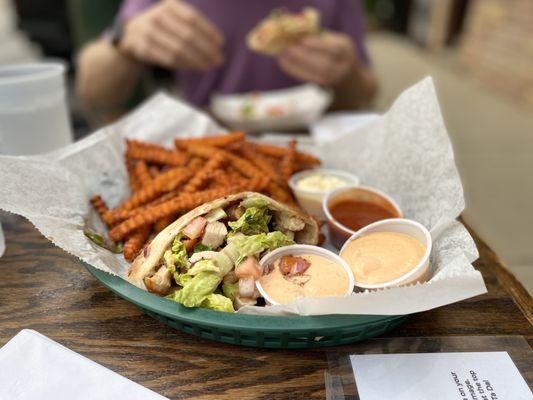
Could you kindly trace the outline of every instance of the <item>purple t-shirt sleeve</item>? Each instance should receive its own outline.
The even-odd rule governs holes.
[[[338,3],[335,25],[335,29],[350,36],[354,42],[359,60],[365,65],[370,65],[370,60],[365,46],[364,37],[364,28],[363,13],[360,0],[337,0],[337,5]]]
[[[118,18],[122,21],[126,21],[134,16],[157,2],[157,0],[123,0],[118,13]]]

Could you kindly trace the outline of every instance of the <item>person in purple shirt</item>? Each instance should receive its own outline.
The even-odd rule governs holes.
[[[361,6],[357,0],[187,0],[124,0],[114,27],[99,39],[89,44],[81,51],[78,61],[77,92],[86,102],[95,107],[107,107],[120,105],[131,95],[146,66],[158,66],[174,71],[176,82],[181,87],[186,100],[200,107],[206,106],[213,93],[239,93],[279,89],[309,82],[332,88],[335,95],[333,109],[355,109],[369,106],[376,91],[377,82],[364,46]],[[299,12],[310,5],[320,11],[323,33],[310,36],[291,46],[275,58],[253,52],[246,45],[246,35],[274,9],[282,7],[292,12]]]

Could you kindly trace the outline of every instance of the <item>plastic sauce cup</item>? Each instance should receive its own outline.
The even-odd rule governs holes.
[[[330,236],[330,240],[337,249],[340,249],[346,241],[356,232],[335,219],[330,211],[331,207],[342,201],[351,200],[372,203],[382,207],[390,212],[392,218],[402,218],[403,214],[395,200],[380,190],[365,186],[351,186],[349,187],[342,187],[329,192],[324,198],[322,204],[323,211],[326,217]]]
[[[348,275],[349,281],[348,288],[345,294],[346,297],[351,294],[354,289],[355,281],[352,270],[346,262],[346,261],[336,254],[324,248],[316,246],[310,245],[297,244],[279,248],[265,255],[259,262],[263,268],[267,265],[275,261],[285,255],[292,255],[296,256],[309,254],[313,254],[321,256],[330,260],[341,266]],[[271,298],[261,285],[260,280],[256,280],[256,286],[261,295],[265,300],[268,305],[274,305],[281,304]]]
[[[429,264],[432,247],[432,240],[430,232],[421,224],[412,220],[401,218],[395,218],[375,222],[359,230],[346,241],[340,252],[341,257],[348,244],[352,241],[370,233],[381,232],[393,232],[402,233],[411,236],[422,244],[426,249],[423,256],[418,263],[407,273],[393,280],[376,284],[367,284],[356,282],[356,287],[365,290],[373,290],[382,288],[409,285],[418,282],[426,282],[429,277]]]
[[[330,190],[318,190],[305,189],[298,187],[298,181],[306,177],[314,175],[333,176],[343,180],[347,183],[341,187],[350,186],[355,186],[359,185],[359,178],[351,173],[339,170],[322,168],[317,168],[313,169],[305,170],[292,175],[288,183],[296,198],[301,207],[310,215],[317,217],[321,220],[325,220],[326,216],[323,211],[322,204],[324,198]]]

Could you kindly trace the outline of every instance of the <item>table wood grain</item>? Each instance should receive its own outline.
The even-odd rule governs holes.
[[[248,348],[207,341],[174,330],[148,317],[133,305],[115,295],[99,284],[76,259],[53,245],[23,218],[4,214],[2,218],[7,242],[7,252],[0,260],[0,345],[4,344],[20,330],[26,328],[34,329],[77,352],[171,399],[186,398],[213,399],[325,399],[324,372],[327,367],[327,355],[331,352],[356,352],[366,348],[364,343],[326,349],[287,351]],[[506,268],[490,248],[474,234],[481,256],[475,265],[483,274],[488,290],[487,294],[431,311],[411,316],[405,324],[387,334],[388,337],[475,335],[523,335],[531,346],[533,342],[532,320],[533,302],[523,287]]]

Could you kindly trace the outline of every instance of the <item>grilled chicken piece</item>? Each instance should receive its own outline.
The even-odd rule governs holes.
[[[219,247],[223,243],[225,238],[227,235],[227,229],[223,222],[215,221],[214,222],[210,222],[206,225],[203,237],[201,243],[206,246],[210,247],[211,249],[215,249]]]
[[[153,276],[144,278],[144,282],[148,291],[161,295],[165,295],[169,292],[171,284],[171,274],[166,266],[162,266]]]

